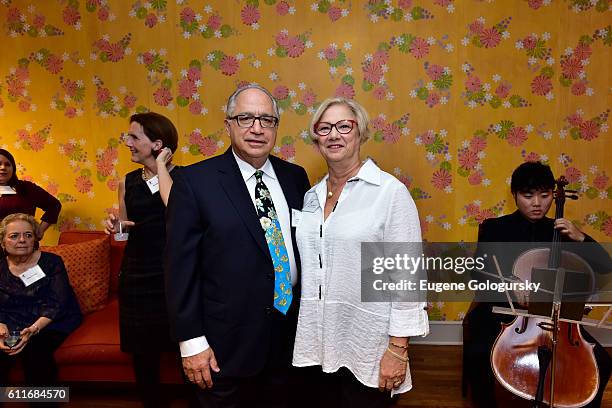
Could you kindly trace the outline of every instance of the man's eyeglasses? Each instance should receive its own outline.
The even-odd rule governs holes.
[[[357,122],[353,120],[341,120],[334,124],[327,122],[319,122],[314,125],[314,131],[317,135],[322,136],[326,136],[330,134],[334,127],[340,134],[346,134],[350,133],[353,129]]]
[[[262,128],[273,128],[278,125],[279,119],[273,116],[264,115],[262,116],[254,116],[246,114],[241,114],[231,117],[226,118],[229,120],[235,120],[239,127],[244,128],[249,128],[253,126],[256,120],[258,120]]]

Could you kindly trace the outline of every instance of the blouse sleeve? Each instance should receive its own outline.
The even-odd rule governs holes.
[[[415,252],[412,256],[420,257],[421,231],[417,208],[407,189],[403,184],[397,183],[397,187],[393,189],[389,202],[390,202],[384,229],[384,242],[401,242],[410,243],[409,247]],[[408,302],[392,302],[388,335],[400,337],[427,335],[429,331],[428,316],[425,309],[426,303],[422,301],[412,301]],[[417,245],[419,249],[417,254]]]
[[[42,188],[33,183],[28,183],[27,187],[27,193],[35,207],[42,209],[44,213],[40,220],[54,225],[57,222],[61,208],[61,204],[59,200]]]
[[[66,308],[71,302],[71,298],[74,294],[69,282],[67,272],[63,260],[59,257],[55,257],[49,264],[44,272],[47,274],[50,281],[40,303],[40,316],[49,318],[54,321],[58,320],[66,312]]]

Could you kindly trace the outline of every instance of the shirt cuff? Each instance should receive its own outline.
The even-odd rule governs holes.
[[[210,347],[205,336],[202,336],[195,338],[184,341],[179,342],[179,345],[181,357],[188,357],[193,356],[202,352],[206,350]]]
[[[425,336],[429,333],[429,328],[428,315],[424,308],[427,305],[424,303],[416,303],[417,307],[409,309],[396,309],[392,308],[391,312],[389,330],[388,335],[398,337]]]

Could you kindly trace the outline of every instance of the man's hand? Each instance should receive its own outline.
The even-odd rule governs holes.
[[[213,384],[210,370],[212,369],[215,373],[220,371],[213,351],[211,347],[195,355],[187,357],[183,357],[182,360],[183,368],[186,375],[191,382],[197,384],[201,389],[211,388]]]
[[[555,220],[554,224],[554,228],[556,229],[563,235],[574,241],[583,242],[586,236],[570,221],[564,218],[560,218]]]

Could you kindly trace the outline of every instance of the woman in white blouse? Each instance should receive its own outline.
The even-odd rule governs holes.
[[[322,370],[316,385],[323,396],[320,406],[376,408],[390,405],[392,395],[408,391],[412,387],[408,363],[408,337],[427,335],[429,327],[424,302],[361,302],[361,242],[421,242],[421,235],[417,209],[406,187],[393,176],[381,170],[371,159],[360,160],[360,147],[370,136],[368,116],[364,108],[355,101],[342,98],[330,98],[322,103],[312,118],[310,132],[315,145],[327,164],[328,174],[304,196],[304,206],[296,234],[302,265],[302,292],[293,359],[293,365],[300,367],[319,366]]]

